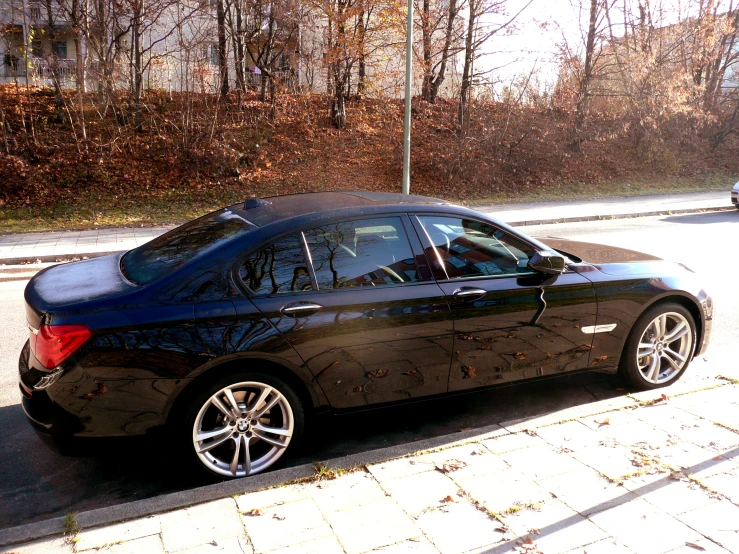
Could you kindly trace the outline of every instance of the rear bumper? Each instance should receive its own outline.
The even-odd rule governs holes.
[[[45,391],[34,391],[30,398],[24,393],[22,397],[22,408],[29,422],[40,435],[55,436],[70,436],[81,431],[83,427],[82,423],[76,418],[51,401]]]

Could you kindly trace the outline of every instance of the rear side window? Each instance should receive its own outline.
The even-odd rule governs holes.
[[[130,281],[140,285],[147,285],[174,271],[188,262],[218,248],[227,241],[246,233],[255,226],[229,209],[222,209],[181,226],[127,253],[121,260],[121,270]]]
[[[256,295],[264,295],[312,290],[309,270],[304,257],[302,238],[300,234],[295,234],[284,238],[253,253],[247,258],[240,271],[241,278],[246,286]]]
[[[384,217],[328,224],[309,230],[304,233],[320,290],[353,287],[380,286],[413,282],[422,280],[400,217]]]

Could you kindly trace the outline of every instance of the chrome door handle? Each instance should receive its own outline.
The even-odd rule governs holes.
[[[453,294],[454,297],[462,300],[473,300],[481,298],[486,295],[488,291],[484,289],[468,287],[463,287],[454,291]]]
[[[304,314],[306,315],[320,310],[323,306],[313,303],[298,303],[294,304],[290,304],[282,307],[280,310],[284,315],[292,316],[296,316]]]

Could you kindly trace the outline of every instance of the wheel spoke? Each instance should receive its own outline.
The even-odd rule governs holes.
[[[198,444],[198,452],[201,453],[207,452],[216,447],[222,444],[231,438],[231,433],[229,428],[229,432],[224,434],[212,441],[205,444]]]
[[[650,365],[648,369],[647,380],[651,382],[656,382],[657,378],[659,374],[660,365],[659,360],[661,359],[657,356],[652,356]]]
[[[654,343],[639,343],[638,348],[638,352],[637,356],[642,357],[650,355],[654,353]]]
[[[234,416],[233,412],[215,395],[211,400],[212,405],[213,405],[226,416],[230,418]]]
[[[253,433],[256,437],[274,446],[281,448],[285,448],[285,444],[279,440],[269,437],[262,432],[255,430],[254,429]]]
[[[272,387],[265,387],[260,393],[257,399],[249,410],[250,413],[253,413],[267,398],[272,391]]]
[[[253,429],[265,433],[269,433],[281,436],[289,437],[292,433],[289,429],[279,428],[267,426],[259,422],[253,426]]]
[[[678,372],[681,368],[681,367],[685,360],[685,358],[679,354],[669,349],[665,349],[663,352],[664,357],[673,368]],[[681,362],[680,364],[673,358],[677,358]]]
[[[234,397],[232,392],[230,388],[226,388],[224,391],[226,398],[231,406],[231,412],[234,417],[237,418],[240,416],[241,412],[237,402]]]
[[[251,458],[249,446],[249,438],[242,436],[242,438],[244,445],[244,449],[245,461],[244,466],[245,470],[245,474],[248,475],[251,473]]]
[[[230,465],[230,469],[231,473],[235,476],[237,474],[239,458],[240,451],[240,447],[242,442],[242,437],[239,437],[234,440],[235,445],[233,457]]]
[[[276,404],[279,402],[280,398],[278,395],[276,395],[260,409],[256,412],[252,414],[252,419],[258,419],[261,417]]]
[[[664,341],[666,343],[672,343],[686,335],[689,331],[688,325],[684,322],[680,322],[680,324],[673,329],[669,334],[665,336]]]
[[[219,437],[223,435],[230,435],[232,431],[231,426],[224,426],[222,427],[208,431],[202,431],[198,432],[196,437],[197,441],[204,441],[213,438]]]

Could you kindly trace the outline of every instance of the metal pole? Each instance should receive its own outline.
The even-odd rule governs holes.
[[[408,0],[407,17],[407,41],[406,64],[405,89],[404,139],[403,173],[402,190],[402,194],[410,194],[410,151],[411,111],[412,77],[413,13],[413,0]]]

